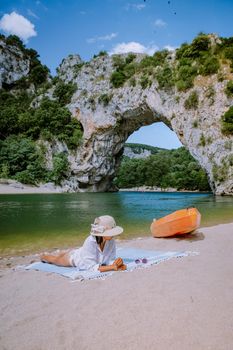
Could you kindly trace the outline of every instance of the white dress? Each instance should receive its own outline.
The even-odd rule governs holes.
[[[74,250],[70,250],[70,261],[71,265],[76,267],[80,270],[92,270],[97,271],[100,265],[104,264],[108,265],[112,264],[116,257],[116,247],[114,239],[108,240],[105,243],[103,253],[96,241],[96,239],[94,236],[90,235],[85,241],[82,247]]]

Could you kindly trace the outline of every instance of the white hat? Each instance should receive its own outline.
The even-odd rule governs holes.
[[[116,226],[116,223],[113,217],[106,215],[98,217],[97,217],[94,222],[95,223],[91,225],[91,230],[90,234],[94,236],[115,236],[120,234],[123,232],[123,228],[119,226]]]

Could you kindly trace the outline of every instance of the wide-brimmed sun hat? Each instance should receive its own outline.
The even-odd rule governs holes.
[[[123,228],[119,226],[116,226],[116,223],[113,217],[108,215],[104,215],[104,216],[97,217],[94,221],[94,224],[91,225],[91,230],[90,234],[94,236],[115,236],[120,234],[123,232]]]

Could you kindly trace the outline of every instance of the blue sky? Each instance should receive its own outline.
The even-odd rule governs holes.
[[[71,53],[78,53],[83,60],[89,60],[102,49],[111,53],[116,52],[132,51],[134,50],[151,54],[153,51],[167,47],[173,48],[178,47],[184,42],[190,42],[201,31],[208,33],[216,33],[221,36],[228,37],[233,35],[232,21],[233,17],[233,0],[185,0],[75,0],[60,1],[50,0],[19,0],[11,1],[1,0],[0,7],[0,32],[7,34],[17,34],[23,38],[27,46],[36,49],[40,55],[41,61],[48,66],[54,75],[56,68],[64,57]],[[130,137],[129,142],[139,142],[169,148],[175,148],[180,146],[178,139],[165,125],[158,123],[151,126],[142,128]]]

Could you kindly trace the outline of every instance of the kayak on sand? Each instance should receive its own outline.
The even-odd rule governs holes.
[[[200,225],[201,219],[201,215],[199,211],[195,208],[187,208],[185,209],[178,210],[162,218],[158,219],[159,220],[154,219],[150,227],[151,231],[153,237],[168,237],[176,235],[181,235],[189,233],[197,229]]]

